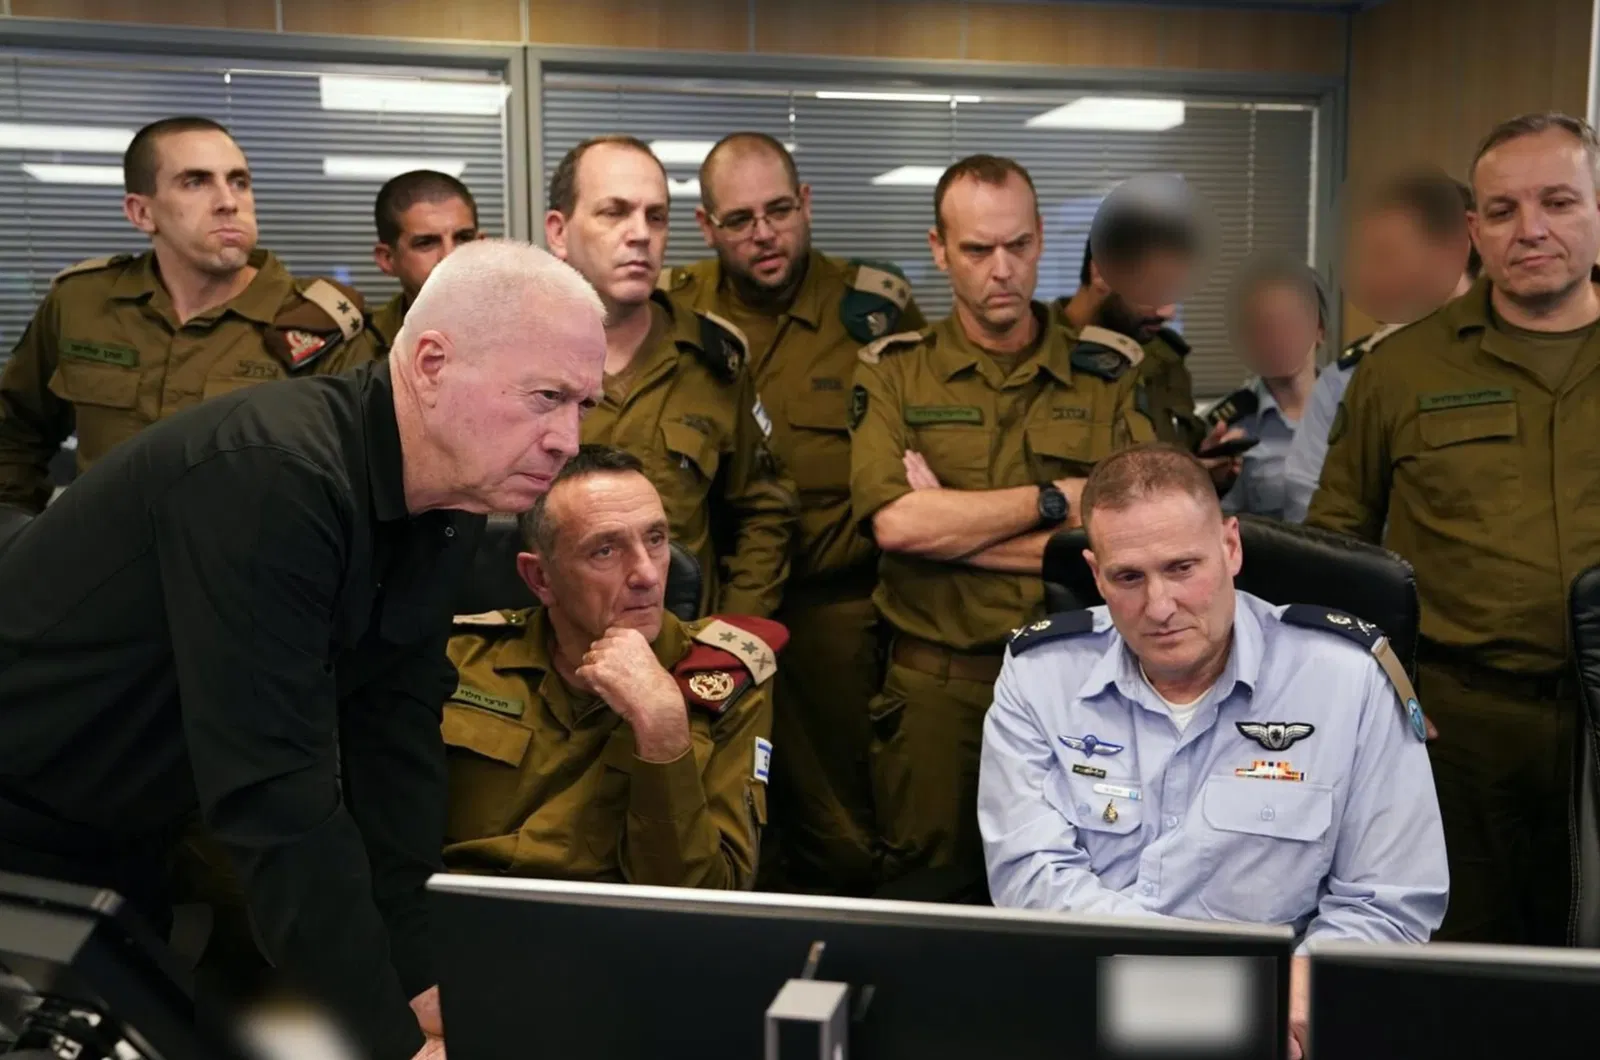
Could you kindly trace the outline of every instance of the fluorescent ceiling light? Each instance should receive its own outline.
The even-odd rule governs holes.
[[[424,169],[437,171],[459,178],[466,167],[466,161],[440,158],[404,158],[357,156],[329,156],[322,159],[324,176],[335,179],[386,180],[406,172]]]
[[[974,95],[956,95],[935,93],[849,91],[818,91],[814,93],[816,99],[831,100],[850,100],[945,103],[978,103],[982,101],[982,97]]]
[[[663,165],[699,166],[715,145],[716,141],[708,140],[687,140],[662,139],[649,142],[651,151]],[[793,154],[799,152],[799,145],[787,142],[784,146]]]
[[[1183,124],[1185,117],[1185,103],[1181,100],[1104,97],[1082,97],[1068,104],[1034,116],[1024,123],[1028,128],[1086,129],[1130,131],[1164,131]]]
[[[322,109],[333,111],[366,111],[426,114],[499,115],[510,90],[510,86],[496,82],[472,82],[400,77],[373,77],[342,75],[323,75],[319,78]]]
[[[669,177],[669,198],[700,198],[701,186],[698,178],[692,178],[681,180]]]
[[[136,133],[131,129],[47,124],[43,123],[0,123],[0,149],[85,152],[122,154]]]
[[[922,165],[904,165],[880,174],[871,179],[871,183],[876,186],[900,186],[935,187],[947,167]]]
[[[23,163],[20,168],[37,182],[52,184],[65,184],[121,186],[124,181],[122,166],[66,164]]]

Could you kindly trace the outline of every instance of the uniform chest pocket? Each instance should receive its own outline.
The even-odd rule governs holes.
[[[1462,408],[1421,412],[1418,423],[1419,450],[1415,458],[1415,485],[1431,512],[1439,515],[1472,517],[1505,514],[1515,511],[1521,504],[1521,454],[1518,407],[1510,401]]]
[[[912,448],[923,456],[942,486],[949,488],[979,490],[989,488],[993,461],[992,452],[993,432],[989,427],[979,424],[942,423],[912,427]]]
[[[719,451],[716,441],[708,434],[680,421],[666,420],[660,426],[664,448],[670,461],[681,474],[690,474],[706,484],[714,479],[719,465]]]
[[[801,491],[845,494],[849,491],[850,440],[847,421],[848,415],[849,391],[848,387],[840,391],[811,391],[791,396],[780,395],[778,399],[785,406],[779,422],[787,425],[790,430],[776,434],[774,441],[780,447],[779,456]]]
[[[63,399],[79,406],[92,406],[113,409],[131,409],[136,405],[141,377],[138,369],[114,365],[88,362],[72,359],[61,359],[49,385],[52,392]]]
[[[1086,476],[1094,466],[1096,449],[1095,442],[1097,430],[1103,432],[1109,428],[1098,428],[1085,417],[1084,419],[1053,419],[1044,423],[1031,425],[1026,429],[1025,436],[1030,456],[1030,466],[1042,472],[1045,478],[1053,479]],[[1049,411],[1074,413],[1081,410],[1069,409]]]
[[[449,801],[447,817],[447,840],[453,843],[510,834],[520,825],[521,807],[517,804],[524,763],[530,748],[532,732],[517,722],[473,707],[448,702],[443,709],[442,734],[447,750],[449,781]]]
[[[1232,776],[1214,776],[1207,780],[1201,798],[1200,812],[1206,827],[1199,832],[1204,848],[1204,873],[1199,902],[1209,914],[1220,919],[1261,923],[1292,923],[1312,914],[1332,857],[1333,790],[1329,786],[1299,781],[1271,780]]]

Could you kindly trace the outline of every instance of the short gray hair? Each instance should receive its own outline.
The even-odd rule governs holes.
[[[1596,186],[1600,189],[1600,141],[1594,128],[1585,120],[1558,112],[1534,112],[1521,115],[1502,122],[1494,127],[1479,144],[1468,170],[1468,181],[1475,185],[1476,166],[1488,152],[1509,141],[1554,130],[1563,131],[1575,138],[1583,148]]]

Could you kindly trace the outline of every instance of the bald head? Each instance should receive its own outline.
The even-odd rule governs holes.
[[[787,179],[789,192],[797,194],[800,184],[796,165],[787,147],[772,136],[757,132],[736,132],[725,137],[715,145],[703,160],[699,173],[702,206],[709,211],[716,213],[716,186],[719,178],[728,168],[751,159],[766,159],[776,161],[782,168]]]
[[[484,240],[465,244],[435,268],[410,308],[390,356],[410,494],[413,477],[428,481],[431,497],[422,507],[453,507],[471,511],[520,513],[534,503],[578,446],[579,415],[599,399],[605,353],[604,312],[598,295],[578,273],[542,249],[514,241]]]

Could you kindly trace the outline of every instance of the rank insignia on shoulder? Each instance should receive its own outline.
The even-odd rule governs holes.
[[[1048,642],[1094,631],[1094,614],[1089,609],[1055,614],[1015,630],[1008,644],[1009,653],[1015,656]]]
[[[888,262],[853,261],[846,275],[847,289],[840,303],[840,319],[848,334],[859,342],[865,343],[884,337],[898,324],[901,313],[911,300],[911,287],[898,266]]]
[[[269,351],[293,373],[302,371],[342,344],[357,337],[365,328],[364,303],[359,294],[325,279],[316,279],[308,282],[295,281],[299,299],[291,298],[276,315],[264,338]]]
[[[741,329],[726,319],[708,311],[703,311],[698,314],[701,320],[699,351],[704,362],[723,382],[731,382],[736,379],[746,363],[748,355],[748,341]]]
[[[481,613],[458,615],[454,616],[452,622],[455,627],[466,628],[519,628],[526,625],[527,611],[495,610]]]
[[[777,657],[788,640],[787,630],[779,622],[743,615],[731,615],[712,618],[691,634],[694,644],[689,651],[671,670],[689,705],[720,716],[749,688],[768,681],[777,670]]]
[[[1372,655],[1388,679],[1396,694],[1403,714],[1412,732],[1419,741],[1427,739],[1427,725],[1414,688],[1403,664],[1384,633],[1378,626],[1341,611],[1296,603],[1285,608],[1281,616],[1281,622],[1337,634],[1363,647]]]
[[[1121,377],[1130,368],[1139,366],[1144,357],[1144,350],[1132,338],[1099,326],[1088,326],[1081,331],[1070,355],[1072,368],[1112,381]]]
[[[885,352],[894,352],[903,348],[908,348],[920,342],[923,336],[921,332],[903,332],[880,338],[863,347],[858,353],[858,358],[863,364],[876,365],[880,363],[881,357]]]

